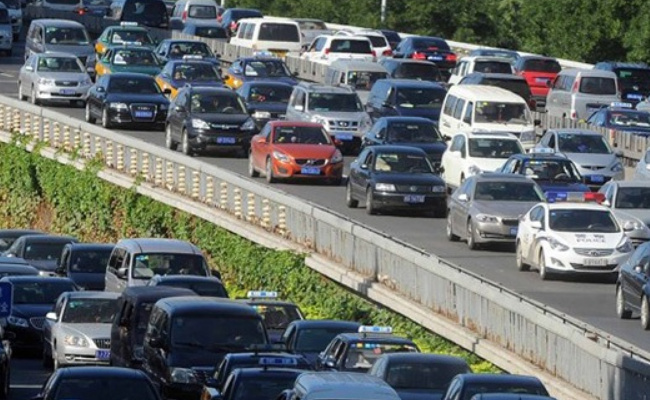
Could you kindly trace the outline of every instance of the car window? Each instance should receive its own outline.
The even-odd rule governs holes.
[[[476,123],[504,123],[521,125],[530,123],[531,117],[527,107],[524,103],[489,102],[482,101],[476,103],[474,119]]]
[[[558,145],[559,151],[569,153],[579,153],[602,154],[609,154],[613,152],[602,135],[586,134],[560,133],[558,135]]]
[[[79,73],[83,72],[81,65],[79,65],[78,59],[74,57],[54,57],[42,56],[38,58],[38,64],[36,70],[43,72],[57,72],[64,73],[62,72],[73,73]]]
[[[297,26],[293,24],[273,23],[261,23],[258,36],[258,40],[288,42],[300,42],[300,34]]]
[[[217,15],[217,11],[216,6],[206,5],[190,5],[188,12],[188,16],[191,18],[204,19],[216,19]]]
[[[615,233],[621,230],[614,217],[609,210],[575,209],[554,209],[549,211],[549,225],[551,229],[562,232],[607,233]],[[594,245],[596,243],[605,243],[605,236],[595,236],[591,239],[576,237],[577,243]]]
[[[470,156],[480,158],[504,158],[506,159],[515,154],[520,154],[524,151],[517,140],[507,139],[485,138],[471,138],[469,141],[469,152]]]
[[[580,87],[579,89],[580,93],[588,94],[601,95],[617,95],[616,83],[615,79],[611,78],[593,77],[582,77],[580,80]]]
[[[485,182],[477,182],[474,194],[474,200],[483,201],[503,201],[526,202],[534,202],[543,201],[544,197],[535,184],[527,182],[495,182],[487,181]]]
[[[474,105],[472,102],[469,102],[466,108],[465,114],[463,118],[463,122],[471,125],[472,119],[472,113]]]
[[[77,28],[47,27],[45,30],[45,43],[64,45],[86,45],[90,44],[90,39],[87,32],[82,28]]]

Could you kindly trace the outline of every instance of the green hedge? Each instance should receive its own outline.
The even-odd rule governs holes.
[[[0,144],[0,157],[0,224],[2,228],[19,227],[30,227],[56,233],[73,235],[86,242],[114,242],[123,237],[172,237],[193,242],[205,251],[212,266],[220,270],[230,293],[238,297],[250,289],[277,289],[283,297],[297,303],[310,318],[328,318],[360,321],[369,324],[391,325],[398,333],[413,338],[424,351],[464,356],[476,371],[497,371],[494,366],[448,341],[430,332],[398,314],[365,300],[308,268],[304,262],[304,256],[293,252],[269,250],[210,223],[138,194],[134,191],[114,186],[96,177],[99,164],[91,162],[85,172],[30,153],[19,146]]]

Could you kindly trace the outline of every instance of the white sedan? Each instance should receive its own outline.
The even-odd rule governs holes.
[[[631,242],[611,211],[602,205],[591,203],[541,203],[535,206],[520,219],[516,241],[516,263],[519,270],[526,271],[532,266],[538,269],[541,279],[546,280],[558,274],[565,273],[605,274],[614,275],[619,265],[627,260],[634,248]]]

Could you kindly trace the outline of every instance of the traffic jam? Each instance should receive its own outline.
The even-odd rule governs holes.
[[[221,8],[212,0],[153,1],[144,3],[125,0],[66,8],[61,0],[43,0],[43,7],[70,12],[70,19],[35,19],[26,26],[25,59],[17,80],[19,99],[42,107],[61,103],[84,110],[84,121],[110,129],[132,128],[162,132],[166,147],[189,156],[235,155],[248,160],[248,176],[268,184],[289,181],[345,186],[345,204],[351,208],[363,207],[369,215],[394,214],[445,219],[448,241],[464,241],[471,250],[510,245],[514,251],[512,270],[537,274],[541,280],[602,277],[615,283],[611,300],[620,319],[639,317],[643,329],[650,330],[650,244],[650,156],[641,159],[633,176],[626,176],[621,152],[612,141],[617,131],[650,137],[650,67],[644,64],[603,62],[590,69],[562,69],[557,59],[496,49],[477,49],[459,58],[441,37],[404,36],[389,30],[331,30],[320,20],[265,17],[258,10]],[[52,373],[34,400],[82,400],[105,396],[122,399],[255,400],[421,399],[468,400],[491,399],[549,399],[549,393],[537,377],[504,374],[475,374],[461,357],[422,353],[416,343],[385,326],[366,326],[354,321],[313,320],[275,291],[251,289],[246,299],[231,299],[217,271],[211,270],[198,246],[173,239],[127,238],[115,244],[81,243],[76,238],[22,229],[0,230],[0,324],[5,341],[0,364],[1,399],[9,396],[12,353],[20,351],[36,352]],[[288,53],[326,66],[325,82],[302,82],[283,60]],[[256,52],[226,65],[202,38],[221,40]],[[542,129],[533,112],[590,123],[600,129]],[[95,39],[74,16],[88,13],[117,20]],[[176,29],[196,39],[153,39],[148,27]],[[0,8],[0,22],[20,33],[22,21]]]

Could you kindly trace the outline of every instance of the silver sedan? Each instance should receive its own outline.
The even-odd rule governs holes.
[[[43,330],[43,365],[52,365],[56,369],[62,366],[80,365],[108,364],[110,359],[110,336],[113,317],[117,309],[117,299],[120,293],[110,292],[86,291],[63,293],[57,301],[54,311],[46,314]]]
[[[636,181],[611,181],[604,185],[599,192],[604,194],[605,198],[603,205],[610,207],[616,218],[635,247],[650,240],[650,181]]]
[[[91,79],[86,70],[77,57],[66,53],[41,53],[30,56],[20,70],[18,81],[19,100],[25,100],[29,97],[33,105],[43,101],[65,101],[84,107],[87,95],[92,83]]]

